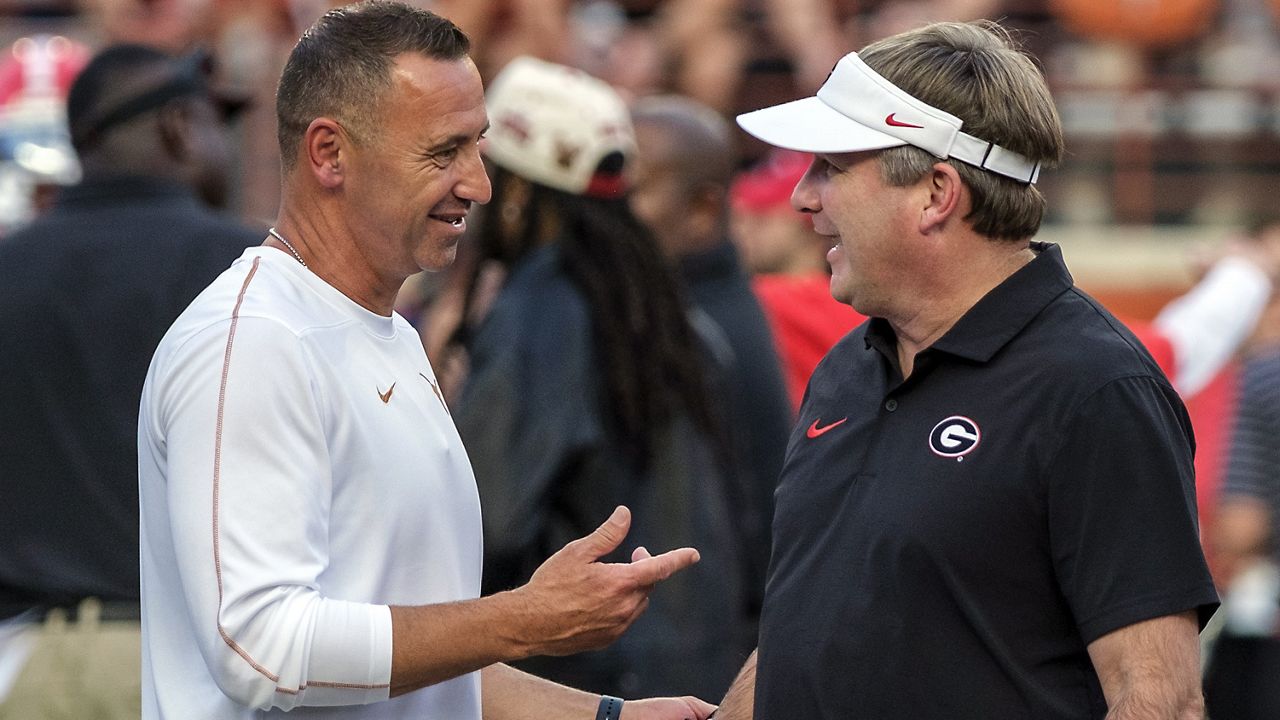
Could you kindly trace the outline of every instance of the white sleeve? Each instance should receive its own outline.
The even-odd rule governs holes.
[[[1175,376],[1172,380],[1174,386],[1184,398],[1189,398],[1204,388],[1231,358],[1240,345],[1252,332],[1271,295],[1272,283],[1264,270],[1243,257],[1229,256],[1217,262],[1200,282],[1186,294],[1170,302],[1154,320],[1155,327],[1172,343],[1175,359]]]
[[[388,606],[348,602],[322,597],[317,582],[328,563],[328,527],[332,482],[321,409],[323,398],[301,343],[287,328],[271,320],[242,318],[194,337],[173,359],[160,410],[167,441],[167,491],[173,537],[185,596],[202,655],[215,682],[232,700],[256,708],[364,704],[388,698],[391,667],[391,620]]]

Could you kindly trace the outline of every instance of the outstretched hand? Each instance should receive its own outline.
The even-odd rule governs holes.
[[[632,554],[632,563],[603,563],[598,560],[619,547],[630,529],[631,516],[627,507],[619,506],[603,524],[589,535],[569,543],[535,571],[528,584],[511,592],[520,596],[529,612],[526,620],[532,632],[528,639],[530,654],[565,655],[603,647],[617,639],[647,608],[649,594],[655,585],[699,560],[699,553],[694,548],[681,548],[654,556],[640,547]]]

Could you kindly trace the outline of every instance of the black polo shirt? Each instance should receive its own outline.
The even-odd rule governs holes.
[[[189,189],[165,179],[142,176],[95,177],[63,191],[52,210],[0,242],[0,508],[0,621],[34,607],[73,605],[86,596],[131,604],[139,598],[139,529],[137,431],[140,396],[151,357],[162,336],[190,301],[249,246],[261,243],[266,234],[206,209]]]
[[[1038,256],[982,299],[932,346],[917,356],[911,377],[903,382],[889,323],[875,318],[846,336],[822,361],[810,381],[777,490],[773,553],[761,627],[755,716],[762,720],[867,718],[1034,720],[1103,718],[1107,707],[1086,649],[1099,636],[1142,620],[1197,608],[1203,625],[1218,602],[1198,541],[1192,468],[1193,434],[1182,402],[1139,341],[1100,305],[1076,288],[1056,246],[1033,244]]]

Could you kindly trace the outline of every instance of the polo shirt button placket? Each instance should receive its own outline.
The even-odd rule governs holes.
[[[884,404],[884,408],[889,412],[893,412],[897,409],[898,405],[898,401],[894,398],[889,398]]]

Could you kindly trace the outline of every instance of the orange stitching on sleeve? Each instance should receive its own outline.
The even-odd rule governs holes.
[[[224,642],[256,671],[275,683],[279,683],[279,676],[271,672],[257,662],[228,635],[220,621],[223,598],[223,587],[221,571],[219,529],[219,501],[222,433],[225,408],[225,401],[232,349],[241,306],[249,286],[259,266],[261,258],[255,258],[238,296],[233,310],[224,357],[218,401],[215,442],[212,507],[213,511],[213,552],[218,591],[217,629]],[[276,686],[276,692],[292,695],[297,695],[310,685],[344,689],[375,689],[388,688],[389,684],[373,685],[315,681],[302,683],[297,689]]]

